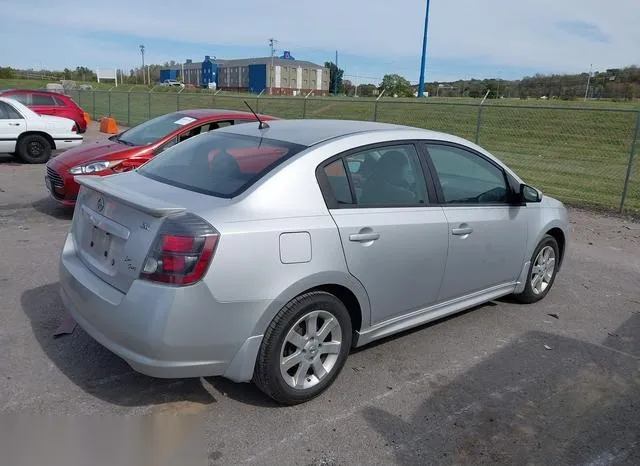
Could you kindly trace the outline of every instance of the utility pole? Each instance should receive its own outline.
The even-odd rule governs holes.
[[[588,96],[590,86],[590,82],[592,73],[592,64],[590,64],[590,69],[588,78],[587,85],[585,93],[585,97],[584,99],[586,103]]]
[[[142,70],[143,80],[143,84],[145,84],[145,65],[144,58],[145,50],[145,46],[141,44],[139,47],[141,52],[142,62]]]
[[[418,97],[424,97],[424,89],[426,57],[427,41],[427,36],[429,16],[430,0],[427,0],[426,5],[426,9],[424,31],[423,42],[421,63],[420,78],[418,89]]]
[[[269,41],[271,56],[271,61],[270,82],[270,92],[269,90],[270,96],[273,92],[273,83],[275,79],[274,57],[275,51],[275,46],[274,46],[277,41],[276,39],[270,37]]]

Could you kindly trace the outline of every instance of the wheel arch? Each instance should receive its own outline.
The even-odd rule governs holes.
[[[558,271],[563,263],[565,255],[566,245],[566,237],[565,233],[560,227],[555,226],[544,233],[553,237],[556,241],[558,245],[559,250]]]
[[[52,136],[49,134],[43,131],[32,130],[28,130],[19,135],[16,146],[26,137],[28,136],[37,135],[44,137],[51,145],[52,150],[56,150],[56,145],[54,140]]]
[[[351,317],[353,328],[352,347],[356,345],[361,329],[370,326],[370,306],[368,296],[362,284],[350,274],[343,272],[322,272],[305,278],[293,284],[279,294],[267,308],[255,326],[251,335],[244,343],[233,358],[223,376],[237,382],[247,382],[252,379],[255,366],[265,331],[280,310],[289,302],[299,296],[312,291],[323,291],[333,294],[344,303]]]
[[[253,335],[262,335],[277,313],[289,302],[299,296],[312,291],[324,291],[334,295],[343,302],[351,317],[354,335],[354,344],[357,340],[357,335],[362,328],[368,327],[370,319],[370,305],[368,296],[362,284],[350,274],[343,272],[321,272],[299,280],[280,293],[277,298],[273,300],[254,329]]]

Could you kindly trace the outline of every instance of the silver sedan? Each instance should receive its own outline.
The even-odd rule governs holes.
[[[237,382],[252,382],[279,403],[296,404],[317,396],[330,386],[342,370],[350,349],[507,295],[529,304],[547,296],[564,258],[568,239],[568,214],[562,203],[529,186],[488,151],[456,136],[408,127],[368,122],[319,120],[286,120],[234,126],[203,134],[172,147],[137,170],[107,177],[78,176],[81,190],[70,230],[60,256],[61,300],[82,328],[138,371],[158,378],[223,376]]]

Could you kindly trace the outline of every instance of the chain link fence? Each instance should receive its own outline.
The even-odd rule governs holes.
[[[640,162],[634,159],[640,150],[640,110],[632,110],[499,104],[479,105],[453,102],[405,101],[394,99],[366,99],[244,96],[207,92],[189,92],[185,93],[106,91],[73,91],[73,99],[96,119],[109,115],[125,126],[135,125],[153,117],[178,110],[197,108],[220,108],[234,110],[248,110],[245,101],[257,112],[284,118],[329,118],[378,121],[412,126],[450,133],[475,142],[492,152],[511,167],[528,183],[569,204],[640,214]]]

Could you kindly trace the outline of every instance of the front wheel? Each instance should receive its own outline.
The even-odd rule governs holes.
[[[27,135],[20,139],[18,143],[17,152],[20,159],[27,163],[33,164],[46,163],[50,158],[52,150],[52,145],[44,136],[37,134],[30,134],[32,135]]]
[[[522,293],[514,295],[515,299],[523,303],[528,304],[536,302],[542,299],[547,295],[554,283],[558,268],[559,260],[559,248],[556,239],[550,235],[545,235],[536,248],[533,253],[525,287]]]
[[[293,300],[280,310],[265,333],[257,360],[253,379],[255,384],[266,394],[279,403],[291,405],[306,402],[319,395],[332,384],[342,369],[350,350],[352,338],[352,328],[350,316],[344,304],[335,296],[326,292],[316,291],[307,293]]]

